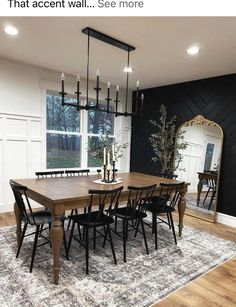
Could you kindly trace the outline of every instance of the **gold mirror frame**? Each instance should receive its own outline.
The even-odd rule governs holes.
[[[216,215],[218,204],[218,196],[220,179],[221,167],[222,162],[223,146],[224,134],[222,129],[218,124],[213,121],[209,120],[203,116],[201,115],[197,115],[192,119],[184,123],[177,129],[175,141],[174,159],[173,162],[173,172],[174,172],[176,156],[177,150],[176,152],[176,147],[178,139],[177,135],[178,136],[180,131],[183,127],[187,127],[195,125],[201,125],[217,127],[219,128],[222,136],[221,149],[221,154],[219,164],[219,169],[217,179],[218,185],[217,183],[216,192],[216,202],[214,210],[213,219],[214,220],[212,220],[199,216],[189,213],[185,213],[190,216],[191,216],[214,223],[216,222]]]

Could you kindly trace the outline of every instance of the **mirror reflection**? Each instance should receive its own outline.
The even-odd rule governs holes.
[[[215,123],[206,119],[200,115],[192,120],[182,125],[179,129],[177,133],[176,154],[177,152],[175,165],[178,169],[174,172],[178,175],[178,180],[190,183],[186,197],[186,214],[188,214],[213,221],[215,215],[217,203],[217,199],[218,179],[219,175],[222,151],[223,133],[221,128]]]

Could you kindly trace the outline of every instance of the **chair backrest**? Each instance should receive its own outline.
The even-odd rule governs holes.
[[[181,182],[177,183],[160,183],[161,188],[160,193],[158,198],[160,202],[163,201],[166,203],[169,201],[169,205],[174,208],[178,201],[180,197],[181,192],[185,183],[186,182]]]
[[[90,171],[89,169],[83,169],[81,170],[65,170],[65,174],[68,176],[82,176],[87,175],[87,177]]]
[[[118,208],[120,195],[122,190],[123,190],[123,186],[112,190],[96,190],[92,189],[87,192],[90,194],[90,201],[89,203],[87,217],[88,215],[88,221],[90,221],[92,214],[92,207],[94,206],[98,206],[98,210],[99,214],[96,215],[96,219],[99,220],[101,219],[102,215],[109,216],[114,214],[116,209]]]
[[[64,173],[64,171],[46,171],[44,172],[36,172],[35,175],[39,178],[57,177],[60,176],[62,177]]]
[[[31,206],[27,195],[27,187],[18,184],[12,180],[9,181],[11,182],[9,182],[13,192],[15,199],[16,205],[18,206],[20,213],[21,217],[25,223],[31,223],[35,224],[35,221]]]
[[[212,189],[216,190],[217,182],[218,173],[214,171],[211,171],[210,174],[210,179],[208,180],[208,184]]]
[[[101,171],[101,169],[97,169],[97,173],[100,174],[101,174],[102,169]],[[116,172],[118,172],[118,169],[113,170]]]
[[[135,186],[128,186],[129,193],[128,197],[127,206],[127,213],[130,207],[134,209],[133,211],[134,215],[136,210],[143,211],[143,209],[147,203],[151,202],[151,201],[154,191],[156,187],[156,183],[152,185],[139,187]]]

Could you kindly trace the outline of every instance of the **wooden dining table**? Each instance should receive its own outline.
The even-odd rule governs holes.
[[[62,216],[67,210],[83,208],[87,207],[89,198],[88,190],[93,189],[110,190],[122,186],[124,187],[122,191],[120,200],[123,201],[127,200],[128,194],[128,186],[142,186],[156,184],[155,196],[159,194],[160,188],[160,183],[178,183],[178,181],[170,179],[148,175],[146,174],[132,172],[130,173],[122,173],[118,174],[122,181],[118,184],[107,184],[105,185],[93,182],[101,177],[98,175],[80,176],[36,179],[13,179],[17,183],[26,186],[28,197],[49,209],[53,216],[53,222],[51,230],[51,238],[53,261],[53,278],[54,284],[58,284],[59,280],[60,264],[60,254],[63,238],[63,230],[61,218]],[[179,236],[182,236],[183,220],[186,206],[185,197],[188,186],[186,183],[181,191],[178,203],[179,226]],[[17,228],[16,232],[18,245],[21,234],[21,217],[17,204],[14,205],[14,210],[16,218]]]

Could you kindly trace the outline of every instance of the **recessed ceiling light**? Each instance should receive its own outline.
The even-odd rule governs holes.
[[[133,70],[133,68],[131,67],[126,67],[122,70],[127,73],[131,73]]]
[[[200,48],[197,46],[191,46],[191,47],[187,49],[187,53],[190,55],[196,55],[200,52]]]
[[[6,25],[4,29],[7,34],[9,35],[16,36],[18,33],[18,29],[15,27],[11,25]]]

